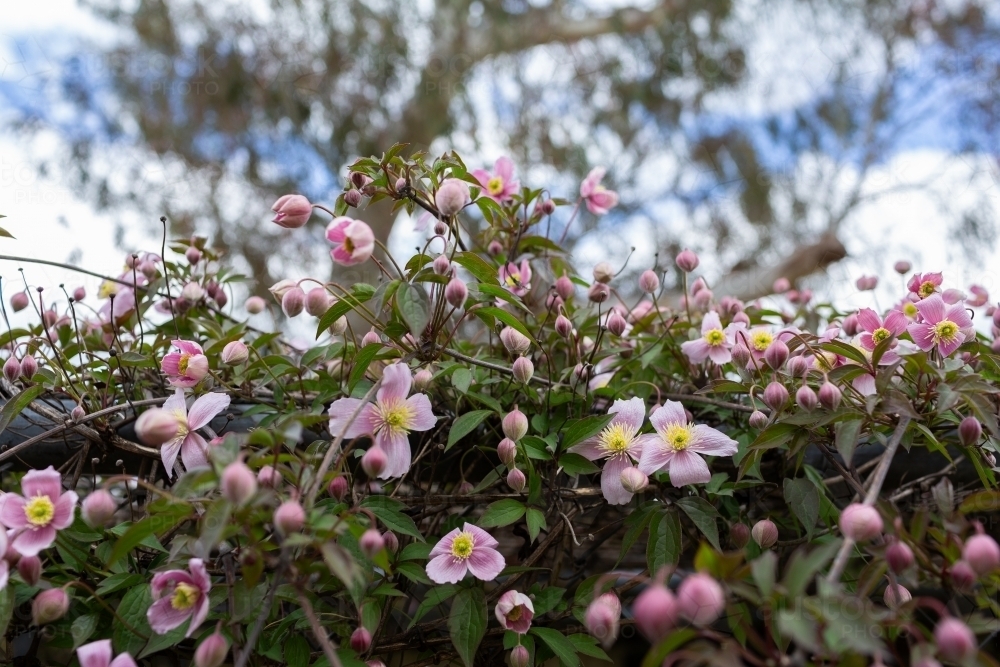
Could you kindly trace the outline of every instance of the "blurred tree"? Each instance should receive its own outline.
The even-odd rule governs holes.
[[[920,135],[949,122],[948,151],[991,151],[996,99],[974,82],[994,81],[996,34],[983,0],[939,5],[932,0],[815,0],[808,2],[718,0],[645,2],[624,6],[578,1],[368,0],[271,2],[264,6],[201,0],[84,0],[93,10],[123,30],[123,39],[96,50],[97,68],[84,55],[64,71],[62,92],[86,132],[69,133],[74,181],[103,206],[137,205],[152,220],[166,213],[179,234],[208,227],[266,287],[291,262],[320,257],[322,229],[282,238],[281,256],[274,253],[277,230],[263,224],[266,203],[288,190],[329,201],[340,191],[346,166],[358,155],[378,154],[399,140],[424,149],[481,150],[490,163],[501,149],[524,161],[547,163],[563,176],[569,194],[592,163],[608,165],[617,184],[628,184],[621,207],[600,224],[642,221],[655,246],[669,255],[688,243],[719,257],[719,268],[732,267],[728,287],[746,298],[766,293],[779,274],[795,280],[845,256],[840,231],[858,206],[878,195],[866,187],[866,175]],[[973,245],[992,234],[991,208],[981,206],[953,217]],[[803,39],[815,40],[827,62],[799,62],[780,45],[794,43],[796,23]],[[359,214],[386,240],[394,221],[387,206],[377,205]],[[129,161],[112,157],[135,144],[148,152]],[[616,235],[605,247],[627,253],[628,240]],[[697,233],[668,220],[694,220]],[[886,191],[924,183],[888,184]],[[23,128],[40,122],[28,114]],[[574,234],[594,226],[590,218]],[[808,94],[787,93],[805,85]]]

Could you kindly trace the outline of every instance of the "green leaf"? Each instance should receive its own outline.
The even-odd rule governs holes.
[[[580,662],[574,644],[561,633],[551,628],[539,627],[533,627],[530,631],[531,634],[539,638],[559,659],[562,665],[569,667],[580,667]]]
[[[321,551],[324,561],[331,573],[341,581],[356,605],[360,602],[364,594],[364,589],[367,583],[364,575],[358,564],[347,549],[332,541],[328,541],[321,546]]]
[[[517,521],[524,515],[526,510],[524,504],[514,499],[503,499],[492,503],[488,506],[478,522],[478,526],[482,528],[502,527],[513,523]]]
[[[114,564],[134,548],[157,533],[163,533],[175,527],[191,516],[192,510],[191,506],[184,503],[171,503],[161,510],[128,527],[124,534],[117,540],[109,558],[107,564]]]
[[[858,441],[858,437],[863,423],[863,419],[859,418],[844,421],[837,423],[835,427],[835,438],[836,448],[846,464],[849,468]]]
[[[652,519],[653,513],[649,507],[644,507],[630,514],[625,520],[626,532],[623,538],[618,562],[619,563],[623,560],[638,538]]]
[[[578,633],[569,636],[568,639],[573,645],[576,652],[585,655],[596,658],[600,660],[611,662],[610,658],[600,646],[599,648],[597,639],[587,634]]]
[[[794,479],[784,478],[784,497],[788,505],[804,527],[808,535],[811,536],[816,527],[819,516],[819,496],[815,485],[808,478],[800,478]]]
[[[756,439],[749,446],[748,450],[763,450],[779,447],[789,441],[798,430],[799,426],[783,423],[777,423],[770,426],[760,433]]]
[[[430,318],[430,307],[429,298],[425,290],[421,287],[414,286],[408,283],[402,283],[397,290],[395,296],[397,307],[403,320],[407,325],[413,337],[418,340],[427,326]]]
[[[497,319],[523,334],[533,343],[535,342],[534,338],[528,330],[520,320],[510,313],[500,308],[493,306],[484,306],[473,309],[472,313],[492,326],[492,318]]]
[[[291,633],[285,641],[283,649],[285,664],[289,667],[308,667],[310,656],[310,648],[308,640],[301,634]]]
[[[543,589],[533,596],[534,615],[540,616],[553,609],[562,599],[567,589],[551,586]]]
[[[481,423],[494,412],[488,410],[477,410],[463,414],[455,420],[450,430],[445,451],[449,449],[462,438],[470,433]]]
[[[481,283],[495,285],[499,285],[498,269],[487,262],[478,254],[474,252],[459,252],[454,257],[454,261],[467,270]]]
[[[690,628],[685,628],[671,631],[663,641],[656,645],[649,651],[641,664],[641,667],[660,667],[668,656],[677,651],[680,647],[696,638],[699,634]]]
[[[679,563],[681,552],[681,528],[679,515],[674,510],[665,510],[652,513],[649,528],[649,539],[647,543],[647,564],[650,575],[655,575],[662,567]]]
[[[43,385],[35,385],[22,391],[5,404],[0,411],[0,432],[3,432],[14,418],[32,401],[46,391]]]
[[[0,636],[6,636],[6,632],[14,611],[15,605],[15,595],[13,586],[7,586],[0,590]]]
[[[597,434],[607,426],[615,416],[612,414],[590,416],[570,422],[568,426],[563,432],[561,448],[565,450],[578,443]]]
[[[457,368],[452,375],[452,385],[462,394],[466,394],[473,380],[473,374],[468,368]]]
[[[590,474],[598,472],[600,469],[596,464],[582,456],[574,453],[566,453],[560,457],[558,463],[565,473],[571,476],[576,476],[580,474]]]
[[[445,601],[456,594],[458,590],[457,586],[453,584],[445,584],[430,589],[424,597],[409,624],[407,630],[412,629],[417,622],[433,608]]]
[[[840,341],[833,340],[820,344],[821,348],[851,359],[861,365],[867,367],[869,362],[865,355],[861,350],[854,346]]]
[[[430,586],[434,583],[428,578],[425,572],[425,568],[416,563],[407,561],[407,562],[398,563],[395,568],[397,572],[401,573],[413,582]]]
[[[127,652],[133,655],[138,655],[147,642],[147,640],[152,633],[146,618],[146,613],[152,603],[151,587],[147,585],[140,585],[128,590],[117,607],[117,614],[137,631],[147,636],[140,636],[129,630],[123,623],[117,622],[113,623],[112,641],[116,653],[122,653]]]
[[[154,633],[150,633],[150,637],[146,645],[137,657],[142,658],[157,652],[174,646],[184,640],[188,627],[188,623],[183,623],[182,625],[162,635]]]
[[[526,521],[530,540],[534,542],[538,535],[541,529],[546,528],[545,516],[543,512],[535,508],[528,508],[526,515]]]
[[[400,553],[399,560],[425,560],[429,558],[429,554],[433,547],[425,542],[419,543],[414,542],[405,546]]]
[[[718,528],[716,521],[719,517],[717,509],[706,500],[698,496],[690,496],[679,499],[675,502],[687,515],[705,536],[717,551],[722,551],[719,540]]]
[[[86,642],[93,634],[97,627],[100,617],[98,614],[85,614],[76,618],[71,625],[71,635],[73,639],[73,648],[74,650]]]
[[[4,237],[14,239],[15,237],[8,231],[4,228],[0,227],[0,237]],[[1,217],[6,217],[4,216],[0,216]]]
[[[485,594],[480,587],[463,589],[455,598],[449,616],[448,625],[452,642],[466,667],[472,667],[475,663],[476,652],[486,632],[487,618],[487,610]]]
[[[777,565],[777,554],[773,551],[769,550],[764,552],[756,559],[750,563],[752,577],[763,597],[769,597],[774,587]]]
[[[390,529],[396,532],[411,536],[423,541],[425,540],[416,525],[410,517],[402,513],[403,504],[385,496],[369,496],[359,506],[369,509],[372,513]]]
[[[371,299],[375,292],[374,288],[363,283],[358,283],[352,289],[352,295],[345,294],[321,317],[317,326],[317,338],[341,317],[345,315],[359,306],[363,303]],[[361,288],[364,286],[371,290]]]
[[[371,363],[384,346],[380,343],[371,343],[360,350],[354,357],[354,366],[350,374],[348,384],[348,394],[350,394],[358,383],[364,376]]]

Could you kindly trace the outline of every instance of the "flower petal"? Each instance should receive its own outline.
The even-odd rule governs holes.
[[[508,156],[501,156],[496,161],[494,165],[494,174],[502,178],[505,183],[511,180],[514,174],[514,163]]]
[[[202,559],[198,558],[190,558],[188,566],[192,581],[203,593],[207,594],[211,588],[211,579],[205,567]]]
[[[928,351],[934,347],[933,328],[931,325],[923,323],[913,323],[908,326],[908,331],[913,339],[914,343],[923,351]]]
[[[60,530],[67,528],[72,524],[74,517],[74,512],[78,499],[77,493],[71,491],[67,491],[59,496],[54,503],[54,515],[51,524],[55,529]]]
[[[167,633],[183,624],[191,615],[191,609],[175,609],[172,605],[170,597],[163,597],[152,604],[147,612],[147,619],[152,630],[156,633],[162,635]]]
[[[49,525],[35,529],[24,529],[16,536],[12,542],[12,547],[23,556],[35,556],[41,551],[49,547],[54,543],[56,536],[56,528],[50,523]]]
[[[376,399],[379,404],[384,403],[391,399],[396,399],[401,401],[407,398],[409,393],[412,381],[412,375],[410,370],[406,364],[400,363],[395,363],[386,367],[383,372],[382,383],[377,393]]]
[[[607,455],[598,438],[594,437],[585,440],[569,448],[568,452],[578,454],[592,461],[597,460]]]
[[[154,601],[159,599],[165,590],[174,586],[179,583],[184,583],[197,587],[197,583],[187,571],[176,569],[167,571],[156,573],[151,580],[151,590]]]
[[[698,453],[717,456],[731,456],[737,453],[738,443],[716,429],[703,424],[693,426],[693,438],[689,449]]]
[[[54,501],[62,494],[61,476],[51,465],[43,470],[32,470],[25,474],[22,480],[21,486],[24,497],[29,499],[38,496],[45,496]]]
[[[443,554],[450,554],[454,540],[461,532],[460,528],[455,528],[440,539],[434,546],[429,554],[430,558],[436,556]]]
[[[477,578],[484,581],[492,581],[499,575],[506,565],[505,559],[499,552],[492,548],[485,547],[481,548],[477,545],[468,559],[467,564],[468,570]]]
[[[187,414],[186,404],[183,391],[176,389],[172,395],[168,397],[165,403],[163,404],[162,409],[173,412],[178,412],[183,415]]]
[[[207,457],[208,447],[207,443],[202,436],[194,432],[189,432],[187,436],[183,440],[180,451],[181,458],[186,470],[192,470],[197,468],[208,467],[208,459]]]
[[[941,341],[938,346],[941,355],[945,357],[949,356],[959,348],[965,342],[965,336],[961,333],[957,333],[952,341]]]
[[[89,643],[79,647],[77,650],[77,656],[81,667],[109,667],[113,655],[111,640],[107,639]]]
[[[177,457],[180,452],[184,438],[177,437],[161,446],[161,459],[166,470],[169,478],[172,478],[174,467]]]
[[[669,464],[669,474],[671,483],[676,487],[681,487],[689,484],[706,483],[711,480],[711,475],[707,464],[703,458],[696,453],[689,450],[683,450],[675,453]]]
[[[882,325],[895,336],[897,336],[903,332],[906,328],[908,321],[905,315],[900,310],[893,310],[888,313]]]
[[[601,475],[601,486],[603,495],[609,504],[616,505],[623,505],[628,503],[634,495],[624,488],[621,481],[621,474],[626,468],[631,467],[631,462],[627,455],[619,454],[608,458]]]
[[[687,424],[687,418],[683,407],[681,403],[670,400],[666,400],[663,406],[653,411],[650,416],[650,422],[657,431],[663,430],[672,424]]]
[[[378,477],[382,479],[401,477],[409,471],[412,457],[409,441],[406,435],[399,433],[393,434],[384,429],[375,436],[374,441],[376,445],[382,447],[388,459],[386,467]]]
[[[180,374],[179,365],[181,354],[172,351],[164,356],[161,361],[161,371],[165,374],[171,376],[175,376]]]
[[[122,653],[117,656],[110,664],[108,667],[137,667],[137,665],[129,653]]]
[[[406,400],[406,405],[410,409],[412,416],[406,428],[411,431],[425,431],[434,427],[438,418],[433,414],[431,404],[426,394],[419,394],[415,394]]]
[[[499,546],[498,541],[491,536],[488,532],[470,523],[465,523],[462,529],[464,532],[468,532],[472,534],[477,548],[483,546],[481,547],[495,548]]]
[[[376,427],[374,406],[369,403],[364,406],[356,419],[350,422],[347,421],[356,413],[358,407],[364,404],[363,400],[351,398],[343,398],[333,402],[328,411],[329,417],[329,432],[335,437],[339,437],[342,432],[345,439],[352,439],[360,436],[373,434]]]
[[[188,421],[189,429],[192,431],[203,427],[209,423],[213,418],[230,405],[230,398],[228,395],[215,392],[211,392],[199,397],[192,405],[188,414]]]
[[[916,307],[925,321],[930,324],[935,324],[941,321],[944,317],[946,310],[946,305],[940,295],[936,293],[916,303]]]
[[[430,559],[427,564],[426,569],[427,576],[433,581],[438,584],[457,583],[464,577],[467,570],[466,561],[461,560],[456,558],[449,553],[437,556]]]
[[[645,419],[646,406],[644,400],[638,397],[634,397],[626,401],[626,400],[617,399],[607,412],[617,415],[612,419],[611,424],[622,424],[628,426],[637,432],[642,426]]]
[[[666,467],[675,454],[673,450],[667,447],[660,436],[655,434],[640,436],[641,442],[642,450],[638,466],[639,470],[645,474],[650,475]]]
[[[199,628],[207,617],[209,610],[210,603],[207,595],[202,595],[200,600],[194,610],[188,630],[184,637],[190,638],[193,633]]]
[[[704,338],[696,338],[698,339],[683,342],[681,345],[681,350],[689,359],[693,363],[701,363],[710,355],[711,347]]]
[[[949,320],[957,324],[960,329],[968,328],[973,326],[972,320],[968,313],[964,304],[959,303],[948,308],[945,315],[945,319]]]
[[[878,315],[871,308],[861,308],[857,314],[857,320],[864,330],[870,333],[874,331],[882,326],[882,322]]]
[[[718,365],[722,365],[728,363],[732,360],[732,355],[730,349],[724,345],[717,345],[715,346],[709,346],[708,355],[711,360]]]
[[[5,493],[0,500],[0,522],[8,528],[15,529],[19,529],[24,528],[28,525],[25,513],[25,499],[17,494],[11,493]]]
[[[876,394],[876,381],[874,376],[868,373],[866,373],[856,377],[852,381],[852,386],[861,394],[865,396]]]

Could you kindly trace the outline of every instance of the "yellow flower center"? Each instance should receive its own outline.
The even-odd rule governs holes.
[[[178,370],[181,375],[185,375],[188,367],[191,355],[186,353],[182,353],[178,362]]]
[[[507,286],[512,288],[520,286],[520,272],[509,272],[505,281]]]
[[[487,189],[490,195],[497,196],[502,192],[504,188],[504,184],[503,179],[497,176],[493,176],[495,177],[490,178],[487,184]]]
[[[175,609],[180,610],[189,609],[196,603],[199,593],[199,589],[191,584],[181,582],[176,585],[171,601],[171,606]]]
[[[725,341],[725,333],[720,329],[712,329],[704,334],[704,339],[709,346],[721,346]]]
[[[474,539],[471,533],[467,532],[463,532],[454,538],[451,550],[453,556],[458,559],[465,560],[471,556],[474,546]]]
[[[828,371],[833,369],[837,360],[837,355],[831,352],[819,351],[814,357],[814,364],[819,370]]]
[[[954,340],[959,331],[958,325],[948,320],[943,320],[933,326],[933,328],[935,341],[942,342],[950,342]]]
[[[771,333],[763,330],[752,332],[751,337],[751,343],[755,350],[762,352],[766,350],[773,341],[773,337]]]
[[[30,500],[25,504],[24,511],[26,519],[32,526],[42,527],[48,525],[52,520],[54,516],[54,505],[50,498],[46,496],[36,496]]]
[[[693,438],[693,430],[691,426],[682,424],[671,424],[666,429],[661,432],[661,437],[673,451],[680,451],[685,449],[690,445]]]
[[[395,434],[406,433],[413,417],[413,413],[410,407],[402,400],[397,399],[386,403],[382,406],[381,413],[381,417],[384,428]]]
[[[119,284],[105,279],[101,284],[98,291],[99,298],[107,298],[113,294],[117,294],[120,288]]]
[[[925,281],[920,285],[918,289],[918,293],[922,298],[926,298],[933,294],[936,290],[935,284],[929,281]]]
[[[633,440],[635,435],[635,429],[631,429],[626,425],[620,423],[616,423],[605,428],[600,437],[601,444],[604,449],[613,454],[621,453],[626,451]]]
[[[355,249],[355,245],[350,237],[345,237],[345,238],[342,244],[343,248],[349,253],[353,253]]]
[[[891,337],[891,333],[884,327],[880,327],[872,332],[872,340],[876,345]]]
[[[909,318],[914,318],[919,312],[916,306],[913,302],[907,302],[903,305],[902,312]]]
[[[523,613],[524,607],[521,605],[517,605],[506,614],[506,618],[510,621],[518,621],[521,617]]]

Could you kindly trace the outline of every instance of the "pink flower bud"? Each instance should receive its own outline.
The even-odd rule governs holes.
[[[607,327],[608,331],[617,337],[619,337],[626,331],[627,324],[624,318],[615,310],[613,310],[607,320]]]
[[[18,312],[28,307],[30,301],[26,292],[15,292],[10,298],[10,304],[13,311]]]
[[[86,416],[86,412],[84,408],[80,405],[76,405],[71,411],[71,416],[74,421],[79,421]]]
[[[53,588],[39,593],[32,602],[32,616],[34,625],[39,626],[48,624],[57,621],[68,612],[70,601],[68,596],[63,588]]]
[[[976,574],[981,576],[991,573],[1000,568],[1000,547],[993,538],[985,534],[978,534],[971,537],[966,541],[963,549],[962,556]]]
[[[958,428],[959,440],[964,446],[969,447],[979,444],[982,434],[982,428],[980,422],[973,416],[966,416],[960,423]],[[23,367],[24,361],[21,362]]]
[[[81,505],[81,516],[85,523],[92,528],[103,527],[111,521],[117,509],[117,503],[111,493],[104,489],[97,489],[90,493],[83,501]]]
[[[228,303],[228,297],[225,291],[221,288],[214,294],[213,298],[221,309]]]
[[[757,522],[753,527],[751,534],[754,541],[763,549],[769,549],[777,543],[779,536],[779,532],[777,527],[773,522],[768,519],[764,519]]]
[[[350,207],[354,208],[358,207],[362,200],[362,193],[358,190],[351,189],[345,192],[343,196],[346,204]]]
[[[530,654],[528,650],[525,646],[518,644],[511,649],[510,654],[510,663],[511,667],[528,667],[530,660]]]
[[[497,256],[503,252],[503,247],[499,241],[494,240],[489,243],[487,249],[488,253],[492,256]],[[443,235],[443,231],[442,233],[437,235]]]
[[[223,663],[229,651],[229,642],[217,629],[201,643],[196,650],[194,658],[194,667],[220,667]]]
[[[856,286],[859,291],[870,291],[876,289],[878,282],[878,276],[866,275],[858,278],[856,282]]]
[[[789,355],[789,348],[782,340],[774,340],[767,348],[764,354],[764,359],[771,368],[777,370],[783,366]]]
[[[306,296],[305,303],[305,308],[309,315],[316,317],[322,317],[330,307],[332,299],[330,294],[325,287],[318,286],[309,290]]]
[[[400,192],[405,191],[409,187],[406,177],[399,177],[395,182],[395,191]]]
[[[966,301],[966,304],[975,308],[984,306],[989,300],[989,293],[982,285],[974,284],[969,286],[969,290],[974,296]]]
[[[185,256],[187,260],[191,265],[195,265],[199,263],[201,259],[202,255],[201,251],[197,247],[191,246],[185,251]]]
[[[30,586],[35,586],[40,579],[42,568],[41,559],[37,556],[22,556],[17,562],[17,570],[22,579]]]
[[[258,314],[264,311],[266,307],[266,302],[260,296],[251,296],[245,302],[244,306],[248,313],[253,314]]]
[[[817,395],[813,389],[804,383],[796,392],[796,402],[798,406],[805,410],[810,411],[816,408],[818,401]]]
[[[540,202],[538,206],[541,213],[545,215],[550,215],[554,212],[556,207],[554,202],[550,199],[547,199]]]
[[[952,617],[947,617],[940,621],[934,631],[934,639],[941,657],[948,661],[961,663],[973,657],[977,652],[978,648],[975,635],[967,625],[961,621]]]
[[[733,363],[735,364],[737,368],[746,368],[751,360],[751,352],[744,342],[740,341],[733,346],[731,351]]]
[[[282,503],[275,511],[273,517],[273,522],[275,527],[284,537],[301,531],[304,525],[306,517],[305,512],[300,503],[295,500],[289,500]]]
[[[289,194],[281,197],[273,204],[272,209],[276,214],[272,221],[282,227],[287,228],[299,228],[306,224],[312,214],[312,207],[308,199],[301,195],[293,195]]]
[[[826,408],[830,410],[835,410],[838,408],[842,398],[842,392],[837,386],[827,380],[820,388],[818,394],[818,398],[821,404]]]
[[[885,604],[890,608],[894,609],[911,600],[913,595],[903,586],[899,584],[894,585],[890,583],[885,589],[883,599]]]
[[[21,366],[19,361],[15,357],[11,356],[5,361],[3,368],[3,373],[7,380],[12,383],[16,381],[21,374]]]
[[[847,537],[857,542],[862,542],[870,540],[878,536],[883,531],[883,521],[877,510],[873,506],[855,503],[848,506],[842,510],[839,523],[842,533]]]
[[[367,332],[362,339],[362,347],[374,344],[382,344],[382,339],[378,332],[374,328]]]
[[[846,335],[853,336],[857,334],[860,330],[857,314],[853,313],[844,318],[841,328]]]
[[[468,290],[465,282],[456,276],[451,279],[446,286],[444,292],[444,296],[449,305],[455,308],[463,308],[468,295]]]
[[[269,465],[264,465],[258,472],[257,477],[258,483],[262,486],[270,488],[277,488],[281,482],[281,476],[275,468]]]
[[[365,652],[370,648],[372,640],[372,635],[367,629],[360,625],[352,634],[350,638],[350,643],[351,647],[355,652],[360,654]]]
[[[510,354],[524,354],[530,347],[531,343],[530,339],[512,327],[507,326],[502,329],[499,336],[504,346]]]
[[[675,264],[684,272],[689,273],[695,270],[699,264],[699,257],[692,251],[685,249],[675,257]]]
[[[468,187],[463,181],[453,178],[448,178],[442,182],[435,196],[435,204],[442,215],[448,217],[455,215],[461,211],[471,200]]]
[[[362,535],[359,540],[359,546],[361,551],[367,558],[372,559],[385,547],[384,540],[381,533],[376,528],[368,528]]]
[[[339,501],[343,500],[346,497],[349,487],[347,480],[344,476],[338,475],[329,482],[328,489],[329,495]]]
[[[556,318],[555,325],[555,329],[558,335],[564,338],[568,338],[572,331],[572,324],[568,318],[561,314]]]
[[[230,341],[224,348],[220,356],[221,361],[225,364],[230,366],[234,366],[242,364],[248,361],[249,355],[249,351],[246,345],[241,341]]]
[[[158,274],[158,270],[154,261],[144,261],[139,264],[138,270],[148,279],[152,280],[156,278]]]
[[[600,262],[593,268],[593,276],[595,281],[606,284],[611,281],[615,274],[613,267],[607,262]]]
[[[889,568],[896,574],[900,574],[909,568],[914,562],[914,555],[910,547],[905,543],[894,539],[885,550],[885,558]]]
[[[720,616],[725,607],[725,595],[723,589],[711,576],[701,573],[696,573],[688,576],[681,584],[678,589],[677,598],[681,615],[690,620],[693,624],[703,626],[710,625]]]
[[[399,541],[396,535],[392,531],[387,531],[382,534],[384,545],[387,551],[394,554],[399,548]]]
[[[502,429],[506,437],[516,442],[520,440],[527,432],[529,424],[526,416],[516,407],[506,415],[502,421]]]
[[[784,277],[780,277],[773,282],[772,288],[775,293],[780,294],[787,292],[791,288],[791,284],[789,280]]]
[[[565,301],[569,301],[575,293],[575,286],[571,279],[567,276],[563,275],[558,278],[555,282],[555,289],[557,294]]]
[[[533,363],[527,357],[521,356],[512,364],[512,374],[515,380],[523,384],[527,384],[531,379],[533,377],[534,369]]]
[[[947,304],[952,305],[960,302],[966,299],[966,294],[962,291],[954,288],[950,288],[943,291],[941,295],[943,300]]]
[[[799,377],[805,377],[810,369],[810,362],[804,357],[800,355],[789,358],[786,364],[786,370],[790,376],[798,378]]]
[[[764,403],[773,410],[780,410],[787,402],[789,397],[789,393],[785,387],[780,383],[776,381],[772,381],[766,387],[763,396]]]
[[[181,298],[193,303],[199,301],[204,295],[204,290],[202,286],[195,282],[190,282],[185,284],[181,292]]]
[[[372,179],[364,173],[358,172],[350,172],[350,180],[353,185],[358,188],[364,187],[373,181]]]
[[[612,591],[596,597],[587,608],[584,618],[584,624],[590,634],[601,642],[605,648],[613,644],[618,635],[621,613],[621,604],[617,596]]]
[[[448,275],[451,271],[451,262],[446,254],[441,254],[436,257],[432,263],[432,268],[435,274],[440,275]]]
[[[378,477],[385,469],[388,464],[388,460],[387,456],[381,447],[376,445],[369,448],[362,457],[361,464],[363,469],[368,477],[373,479]]]
[[[751,537],[751,529],[742,523],[736,523],[731,526],[729,534],[729,538],[732,545],[737,549],[742,549],[748,544]]]
[[[25,354],[20,363],[21,374],[25,379],[30,380],[35,374],[37,372],[38,366],[37,362],[31,354]]]
[[[74,289],[73,293],[73,297],[74,301],[78,302],[83,301],[86,297],[86,291],[83,286],[79,286]]]
[[[904,275],[910,271],[912,267],[911,263],[909,261],[901,260],[894,263],[894,270],[901,275]]]
[[[648,477],[636,467],[631,466],[624,469],[620,475],[620,480],[623,487],[630,493],[640,493],[648,487],[649,481]]]
[[[226,466],[222,473],[220,485],[223,496],[238,507],[244,505],[256,494],[258,487],[258,482],[257,478],[246,464],[237,460]]]
[[[758,430],[762,430],[767,426],[769,419],[767,415],[759,410],[755,410],[748,419],[749,426]]]
[[[660,283],[659,278],[654,270],[646,270],[640,275],[639,282],[639,287],[641,291],[648,294],[652,294],[659,290]]]
[[[610,290],[606,284],[596,282],[588,289],[588,298],[591,302],[598,303],[602,303],[607,300],[610,294]]]
[[[497,447],[497,452],[501,462],[510,467],[515,462],[517,451],[516,443],[508,438],[503,438]]]
[[[424,390],[430,385],[433,379],[433,374],[428,368],[421,368],[414,374],[413,379],[414,386],[419,390]]]
[[[303,312],[305,305],[305,293],[300,287],[294,286],[285,293],[282,298],[282,309],[287,317],[295,317]]]
[[[508,473],[506,481],[509,487],[516,492],[519,493],[526,487],[526,478],[523,472],[517,468],[513,468]]]
[[[140,440],[146,444],[155,447],[160,446],[177,436],[179,427],[178,418],[163,408],[152,408],[141,414],[135,423],[135,431]]]
[[[665,638],[676,625],[679,611],[677,601],[673,594],[663,585],[659,583],[653,583],[635,598],[632,610],[636,625],[645,637],[654,645]]]

